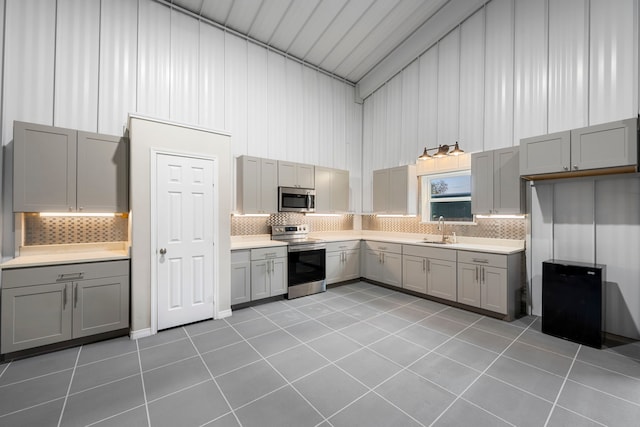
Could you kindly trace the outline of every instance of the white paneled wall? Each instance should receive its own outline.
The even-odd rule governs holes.
[[[360,186],[362,105],[355,103],[355,92],[352,86],[259,45],[153,0],[2,0],[5,29],[2,76],[3,91],[2,120],[2,138],[5,145],[12,140],[13,120],[21,120],[113,134],[121,134],[129,112],[231,132],[234,156],[245,154],[349,169],[354,182]],[[235,3],[232,9],[235,14],[257,9],[255,2]],[[353,210],[361,211],[359,196]],[[246,14],[248,26],[253,22],[253,15]],[[361,193],[358,187],[352,194]]]
[[[100,0],[59,0],[57,4],[54,98],[54,125],[62,127],[91,131],[97,129],[98,109],[98,100],[100,8]]]
[[[460,81],[459,74],[460,44],[459,29],[457,28],[452,31],[439,42],[438,55],[438,89],[437,94],[438,108],[437,143],[442,144],[452,145],[458,140],[459,100],[459,95]]]
[[[530,283],[532,315],[541,315],[542,273],[542,262],[551,259],[597,263],[606,265],[606,315],[605,328],[608,332],[636,339],[640,339],[640,290],[638,283],[640,268],[637,259],[640,248],[640,177],[633,175],[626,175],[546,183],[536,183],[532,189],[530,258],[528,264]]]
[[[522,138],[544,134],[547,132],[547,27],[547,0],[516,0],[515,7],[515,33],[514,40],[515,44],[514,73],[514,141],[518,141]]]
[[[484,134],[484,149],[489,150],[513,145],[513,44],[513,0],[493,0],[486,7],[485,48],[485,102],[484,115],[485,119]]]
[[[364,198],[363,211],[370,212],[371,175],[373,170],[415,162],[423,147],[433,147],[439,144],[452,144],[458,138],[463,151],[474,152],[518,145],[521,138],[632,117],[638,114],[638,0],[601,1],[597,0],[491,0],[433,46],[425,46],[426,51],[409,66],[365,99],[363,147],[363,152],[373,151],[387,154],[363,159]],[[418,122],[416,142],[412,128]],[[391,144],[394,152],[387,151]]]
[[[482,151],[484,144],[484,115],[480,113],[484,110],[484,56],[485,13],[484,8],[477,12],[461,25],[460,30],[460,76],[459,141],[464,150],[471,152]]]
[[[548,93],[549,98],[548,127],[549,133],[588,125],[588,81],[589,77],[588,56],[588,0],[549,0],[549,19],[548,23],[549,51],[548,77],[549,81]],[[608,7],[613,7],[614,3],[610,3]]]

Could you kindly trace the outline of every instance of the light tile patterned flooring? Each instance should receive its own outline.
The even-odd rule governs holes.
[[[503,426],[589,426],[593,425],[636,426],[640,417],[640,344],[634,343],[598,351],[539,333],[539,318],[528,317],[507,323],[361,282],[330,289],[325,293],[289,301],[278,301],[237,311],[228,319],[198,323],[170,330],[136,341],[120,338],[0,365],[0,425],[5,426],[248,426]]]

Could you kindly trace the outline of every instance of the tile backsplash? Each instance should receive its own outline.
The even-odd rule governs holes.
[[[37,214],[24,214],[24,222],[23,245],[28,246],[83,243],[113,242],[128,241],[128,218],[123,216],[107,217],[42,217]]]
[[[327,231],[353,230],[355,215],[349,214],[332,217],[314,216],[307,216],[297,213],[279,213],[264,217],[254,217],[232,216],[231,223],[231,235],[240,235],[271,234],[270,226],[277,224],[309,224],[312,232]],[[479,218],[474,225],[447,224],[447,234],[454,232],[460,236],[525,240],[526,232],[526,219],[501,219]],[[438,234],[437,224],[423,224],[418,217],[378,217],[374,215],[362,215],[362,229],[376,231],[433,234]]]

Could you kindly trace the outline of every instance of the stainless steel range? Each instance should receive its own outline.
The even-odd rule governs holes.
[[[326,243],[322,240],[308,237],[309,225],[277,225],[272,227],[272,240],[288,242],[288,289],[287,298],[290,299],[326,291]]]

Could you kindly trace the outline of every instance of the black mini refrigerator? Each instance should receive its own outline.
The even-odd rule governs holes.
[[[551,335],[596,348],[601,348],[603,344],[605,295],[604,288],[606,270],[604,265],[557,260],[543,261],[542,300],[542,332]]]

